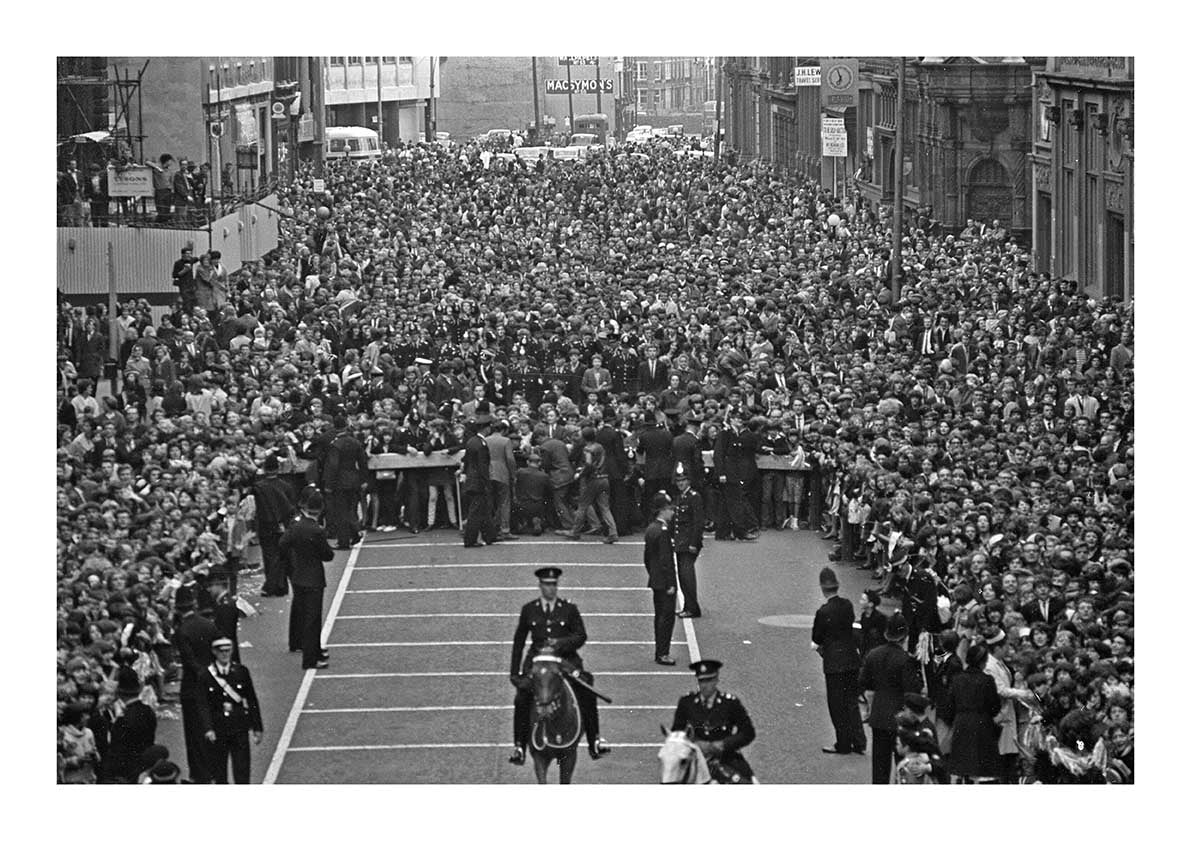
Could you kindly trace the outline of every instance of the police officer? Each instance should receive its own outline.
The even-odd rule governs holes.
[[[714,773],[724,782],[747,783],[752,781],[753,771],[739,751],[755,740],[755,730],[743,703],[732,694],[718,691],[719,671],[723,665],[719,660],[705,659],[689,664],[696,677],[699,688],[679,699],[671,728],[672,732],[692,729],[692,739],[707,759]]]
[[[673,534],[672,540],[677,560],[677,578],[683,597],[683,610],[676,615],[682,618],[697,618],[702,615],[698,600],[695,564],[703,544],[704,511],[702,497],[692,486],[691,476],[683,462],[676,464],[675,481],[678,491],[674,505]]]
[[[178,622],[174,641],[181,664],[180,700],[185,739],[189,779],[196,783],[204,784],[211,782],[211,773],[208,768],[207,753],[204,748],[202,714],[203,698],[200,687],[201,674],[212,661],[212,641],[219,637],[215,624],[209,619],[197,614],[197,601],[193,587],[182,587],[175,596],[175,609],[182,616]]]
[[[651,499],[651,506],[655,511],[655,518],[646,529],[644,543],[644,563],[648,573],[648,585],[653,594],[655,651],[655,661],[658,665],[673,666],[677,662],[669,655],[675,619],[677,582],[672,534],[670,527],[674,513],[673,503],[665,492],[659,492]]]
[[[216,784],[228,783],[228,759],[231,758],[233,780],[237,784],[248,784],[250,780],[250,759],[249,732],[258,746],[264,733],[260,709],[248,667],[232,662],[233,640],[221,636],[211,644],[214,660],[200,675],[200,700],[199,713],[207,745],[208,767]]]
[[[747,491],[757,474],[756,459],[760,439],[752,432],[743,428],[743,418],[739,409],[732,408],[727,414],[728,426],[717,436],[714,449],[714,468],[722,493],[721,515],[716,518],[716,540],[734,539],[755,540],[758,536],[758,528],[753,509],[748,500]]]
[[[588,639],[578,606],[557,595],[558,581],[563,571],[556,567],[545,567],[536,570],[541,596],[522,607],[517,628],[514,635],[510,674],[510,681],[517,690],[514,706],[514,750],[508,762],[518,765],[524,764],[530,733],[530,712],[533,700],[529,675],[533,658],[545,647],[550,647],[569,666],[577,671],[580,680],[593,685],[594,676],[583,670],[583,663],[578,651]],[[597,760],[611,750],[600,736],[598,712],[595,696],[578,683],[573,683],[587,735],[590,756]],[[521,655],[528,638],[530,644],[528,651]]]
[[[346,416],[341,414],[335,417],[334,424],[336,435],[328,449],[322,476],[324,487],[329,496],[328,526],[337,541],[336,548],[349,549],[361,536],[361,523],[359,517],[359,503],[368,478],[368,458],[364,445],[349,431]]]
[[[291,607],[289,630],[289,648],[291,652],[301,650],[303,655],[302,669],[327,668],[327,653],[321,646],[322,607],[326,581],[324,565],[334,559],[335,554],[328,542],[324,531],[317,521],[323,509],[322,494],[310,489],[298,503],[303,515],[288,527],[280,542],[281,555],[285,570],[294,591]]]

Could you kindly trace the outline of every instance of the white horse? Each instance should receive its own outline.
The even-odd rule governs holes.
[[[706,760],[702,752],[690,739],[690,730],[682,731],[669,731],[663,726],[662,730],[666,737],[658,755],[661,773],[661,784],[705,784],[714,783]]]
[[[683,731],[670,731],[663,725],[661,729],[666,739],[659,751],[658,757],[660,764],[660,782],[664,784],[718,784],[722,781],[716,777],[721,777],[724,782],[740,782],[739,777],[735,780],[731,779],[732,771],[724,766],[711,766],[699,746],[692,740],[693,730],[689,727]],[[761,784],[754,773],[750,784]]]

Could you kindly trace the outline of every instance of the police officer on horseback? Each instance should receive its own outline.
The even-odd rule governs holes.
[[[678,702],[671,730],[682,731],[690,727],[692,740],[702,751],[714,776],[722,783],[751,783],[753,778],[752,769],[739,751],[755,739],[755,731],[750,718],[741,701],[733,695],[718,690],[718,677],[722,662],[705,658],[690,665],[697,678],[698,689],[682,697]]]
[[[554,566],[536,570],[542,596],[523,605],[514,638],[509,680],[517,690],[514,706],[514,749],[508,760],[515,765],[524,765],[530,733],[533,698],[529,674],[533,658],[544,648],[551,648],[562,660],[567,669],[574,672],[577,679],[572,681],[587,735],[590,755],[594,759],[599,759],[611,750],[600,736],[596,698],[583,684],[593,684],[593,676],[584,670],[578,651],[586,641],[587,635],[578,606],[557,595],[558,580],[563,572]],[[529,650],[522,654],[528,638]]]

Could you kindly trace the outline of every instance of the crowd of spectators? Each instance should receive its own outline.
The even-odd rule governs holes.
[[[644,452],[641,432],[688,430],[708,452],[728,433],[749,453],[777,455],[795,469],[744,476],[745,527],[730,528],[718,461],[699,478],[717,538],[753,538],[759,528],[811,529],[830,541],[833,561],[870,567],[876,583],[861,623],[899,600],[938,720],[947,728],[949,683],[978,640],[991,643],[1011,674],[999,689],[1001,749],[1021,753],[1013,774],[1042,780],[1127,779],[1133,766],[1133,302],[1091,298],[1071,282],[1032,269],[1030,254],[999,226],[946,233],[925,208],[908,216],[899,296],[890,291],[890,214],[849,192],[842,198],[759,163],[681,154],[660,143],[593,154],[584,162],[481,160],[476,146],[405,145],[374,161],[329,162],[322,194],[304,169],[281,205],[288,214],[278,251],[227,276],[225,293],[155,316],[146,302],[127,301],[117,313],[60,302],[58,338],[58,603],[60,750],[68,779],[110,747],[104,724],[123,715],[116,684],[137,679],[158,697],[172,674],[173,595],[214,567],[239,564],[253,523],[244,503],[267,455],[317,483],[319,461],[341,415],[374,453],[458,452],[476,411],[493,414],[514,455],[509,530],[567,526],[565,504],[518,518],[535,493],[522,471],[541,470],[560,485],[589,425],[611,429],[624,450],[609,454],[613,510],[621,536],[646,521],[641,502],[672,482],[673,465]],[[373,475],[370,527],[453,527],[452,475],[406,471]],[[120,349],[114,393],[96,397],[111,317],[116,319]]]

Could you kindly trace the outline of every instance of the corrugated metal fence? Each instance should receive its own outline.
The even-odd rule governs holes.
[[[231,272],[277,247],[279,215],[273,211],[278,203],[276,195],[270,194],[258,204],[246,205],[214,222],[210,229],[133,228],[129,227],[57,228],[58,288],[68,296],[106,295],[108,290],[107,245],[113,243],[117,291],[120,298],[175,293],[170,271],[184,246],[193,245],[196,256],[210,248],[221,252],[223,265]]]

